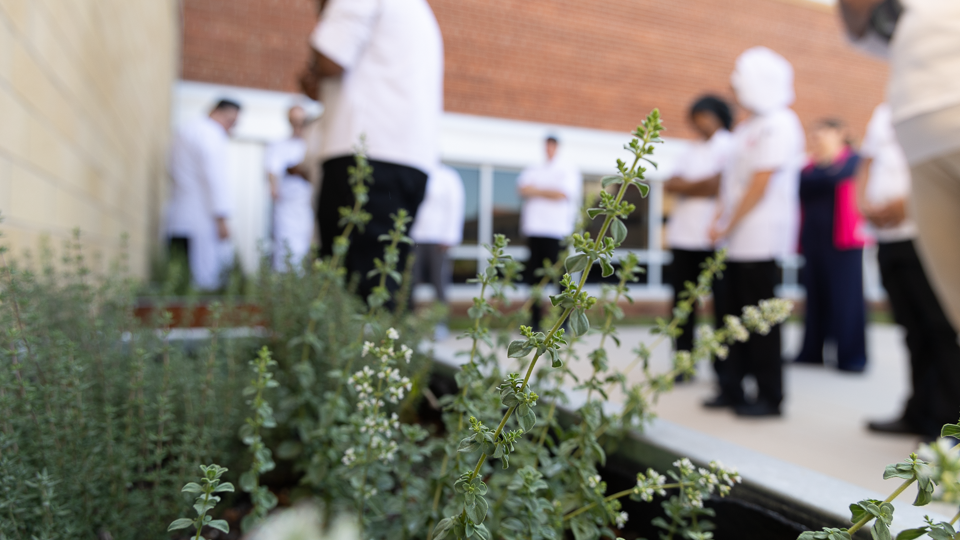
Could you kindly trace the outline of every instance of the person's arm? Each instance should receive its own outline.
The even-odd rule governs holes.
[[[875,9],[883,0],[839,0],[840,10],[844,24],[851,37],[855,39],[861,39],[866,35],[870,25],[871,18]]]
[[[312,50],[311,60],[307,70],[301,76],[300,81],[301,87],[305,94],[314,99],[319,99],[319,84],[322,79],[341,76],[355,65],[370,39],[379,9],[379,2],[372,0],[331,0],[325,3],[321,17],[310,39]]]
[[[216,221],[218,233],[218,237],[222,240],[229,238],[230,234],[227,221],[232,209],[231,193],[226,172],[227,160],[227,142],[209,140],[204,142],[207,148],[203,148],[204,164],[204,178],[211,202],[213,215]]]
[[[863,215],[866,217],[870,210],[870,206],[867,200],[866,195],[870,180],[870,170],[873,160],[871,157],[862,157],[856,179],[856,198],[858,207]]]
[[[774,171],[772,170],[755,172],[743,196],[740,200],[725,227],[720,226],[716,221],[709,232],[711,241],[715,242],[727,236],[728,233],[735,228],[744,217],[751,212],[762,199]]]
[[[716,197],[719,192],[721,173],[714,176],[700,181],[691,182],[678,177],[673,177],[663,185],[666,192],[692,197]]]
[[[564,191],[551,189],[543,189],[528,185],[526,186],[520,186],[519,191],[522,198],[544,198],[554,200],[563,200],[568,198],[566,193]]]

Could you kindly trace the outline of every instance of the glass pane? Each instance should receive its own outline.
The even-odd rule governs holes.
[[[456,259],[451,261],[453,269],[453,283],[460,284],[467,283],[467,280],[477,278],[478,267],[476,259]]]
[[[648,199],[641,197],[639,191],[631,187],[623,199],[633,204],[637,207],[624,222],[627,227],[628,235],[621,247],[628,249],[647,249],[649,236],[648,207],[649,209]],[[584,192],[586,200],[590,207],[596,207],[599,199],[599,193],[601,186],[599,177],[586,177],[585,181]],[[599,217],[588,224],[587,229],[594,238],[599,233],[603,220]],[[607,191],[614,193],[620,186],[610,186]]]
[[[514,171],[494,170],[493,179],[493,234],[503,234],[510,240],[512,245],[520,245],[520,232],[519,228],[520,220],[521,199],[518,192],[517,181],[520,172]]]
[[[465,206],[463,240],[463,244],[470,245],[476,245],[478,241],[479,196],[480,173],[479,168],[454,166],[453,168],[460,174],[463,181],[465,196]]]

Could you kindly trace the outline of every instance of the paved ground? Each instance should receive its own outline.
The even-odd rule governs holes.
[[[815,470],[880,493],[889,493],[895,486],[893,481],[883,481],[882,474],[885,466],[903,459],[917,448],[918,438],[906,436],[879,436],[866,431],[865,424],[868,419],[889,419],[898,414],[907,395],[909,380],[906,352],[899,327],[886,324],[871,324],[868,330],[868,368],[864,374],[848,374],[829,368],[789,364],[785,366],[786,398],[783,418],[741,420],[728,411],[713,411],[702,408],[700,403],[714,392],[712,367],[703,364],[695,381],[677,387],[659,401],[655,411],[662,418],[780,459]],[[630,351],[640,342],[653,343],[656,337],[645,327],[630,327],[621,329],[622,348],[611,352],[611,364],[624,367],[634,358]],[[797,353],[802,336],[802,325],[788,324],[784,329],[784,354],[788,359]],[[660,345],[654,353],[653,364],[664,369],[668,364],[668,348]],[[465,342],[448,339],[442,345],[464,347]],[[589,373],[589,365],[584,361],[574,371]],[[595,337],[584,348],[596,343]]]

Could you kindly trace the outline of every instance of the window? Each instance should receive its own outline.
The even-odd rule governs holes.
[[[463,245],[478,245],[479,231],[480,201],[480,169],[475,167],[454,166],[453,168],[459,173],[463,182],[465,198],[465,205],[463,239]]]
[[[493,234],[504,234],[512,245],[523,245],[520,233],[520,213],[522,201],[518,192],[517,180],[519,176],[519,172],[496,169],[493,172]]]

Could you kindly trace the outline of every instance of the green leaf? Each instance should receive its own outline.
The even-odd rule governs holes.
[[[183,487],[181,491],[185,493],[192,493],[199,494],[203,492],[203,491],[200,485],[194,482],[189,482]]]
[[[234,492],[235,489],[232,483],[227,482],[219,485],[214,491],[214,493],[229,492]]]
[[[207,525],[212,528],[216,529],[225,533],[230,533],[230,528],[228,522],[225,520],[219,519],[210,521]]]
[[[182,518],[175,520],[169,525],[167,530],[170,531],[188,528],[193,526],[194,524],[193,520],[186,518]]]
[[[455,522],[455,518],[449,517],[438,522],[434,530],[433,538],[436,540],[441,540],[450,533],[453,529]]]
[[[600,258],[599,260],[601,267],[602,273],[602,277],[608,277],[614,274],[614,268],[606,258]]]
[[[567,272],[572,273],[582,271],[588,267],[589,259],[587,255],[582,253],[578,253],[567,258],[564,263]]]
[[[526,413],[518,416],[518,422],[520,426],[525,432],[529,432],[535,425],[537,420],[535,412],[531,408],[527,407]]]
[[[612,218],[610,226],[610,234],[616,244],[619,245],[627,238],[627,229],[624,223],[619,218]]]
[[[903,530],[897,535],[896,540],[914,540],[923,536],[927,532],[928,528],[925,526],[920,528]]]
[[[947,424],[942,427],[941,437],[949,437],[960,438],[960,424]]]
[[[472,452],[478,449],[480,445],[476,442],[473,436],[461,440],[458,447],[458,452],[462,452],[467,453]]]
[[[466,509],[467,517],[476,524],[481,524],[484,520],[486,516],[488,508],[488,504],[484,497],[478,495],[475,499],[475,504],[465,508]]]
[[[563,366],[563,362],[559,353],[559,352],[554,349],[550,349],[548,352],[551,358],[552,362],[552,368],[559,368]]]
[[[575,309],[570,317],[570,327],[576,336],[584,336],[589,330],[589,320],[582,309]]]
[[[529,354],[534,348],[534,346],[530,345],[528,340],[513,340],[508,347],[508,357],[513,358],[521,358]]]
[[[871,529],[871,535],[874,540],[892,540],[892,536],[888,526],[882,519],[877,519]]]
[[[602,214],[606,211],[605,210],[601,208],[591,208],[586,211],[586,212],[588,216],[591,220],[595,219],[597,216]]]
[[[601,179],[601,184],[603,188],[607,187],[614,184],[619,184],[623,182],[623,178],[620,176],[606,176]]]
[[[641,196],[645,198],[648,196],[650,189],[649,185],[642,183],[638,181],[634,180],[631,184],[636,186],[640,192]]]

